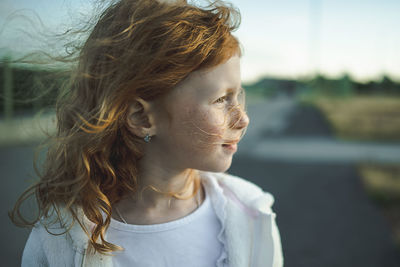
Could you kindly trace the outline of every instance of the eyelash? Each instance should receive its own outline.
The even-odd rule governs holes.
[[[229,98],[233,96],[230,94],[226,94],[228,95],[225,95],[221,97],[220,97],[214,102],[219,104],[224,102],[228,99],[226,98]],[[241,89],[238,94],[238,97],[242,95],[243,93],[244,95],[244,89]]]
[[[226,100],[227,96],[224,96],[219,98],[214,102],[218,103],[222,103]]]

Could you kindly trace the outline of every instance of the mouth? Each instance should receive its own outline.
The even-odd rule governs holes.
[[[239,140],[234,140],[236,141],[230,141],[232,142],[222,144],[222,146],[226,151],[235,152],[237,151],[237,144]]]
[[[241,139],[236,139],[234,140],[225,140],[227,141],[222,144],[224,145],[237,145],[237,144],[240,140]]]

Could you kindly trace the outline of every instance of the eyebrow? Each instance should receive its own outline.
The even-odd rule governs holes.
[[[240,92],[246,90],[241,86],[236,90],[235,88],[231,88],[231,87],[224,90],[222,91],[225,91],[229,93],[232,93],[237,91]]]

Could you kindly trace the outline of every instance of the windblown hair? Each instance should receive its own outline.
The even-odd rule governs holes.
[[[238,12],[231,6],[221,2],[215,2],[204,8],[181,1],[160,2],[155,0],[122,0],[112,2],[103,12],[82,46],[72,70],[68,84],[57,100],[56,111],[57,131],[49,140],[49,144],[39,181],[26,191],[18,200],[11,214],[14,223],[26,226],[32,226],[43,218],[48,218],[62,207],[72,215],[73,221],[78,223],[84,228],[83,220],[78,214],[76,207],[80,207],[85,215],[94,225],[93,229],[84,229],[90,238],[90,244],[97,252],[107,253],[121,248],[106,241],[103,236],[110,223],[112,211],[112,205],[128,194],[137,193],[138,183],[138,174],[137,163],[143,155],[143,140],[130,131],[127,124],[128,107],[137,96],[149,102],[165,95],[193,71],[214,67],[224,62],[236,53],[240,53],[239,43],[232,33],[238,26],[240,18]],[[37,199],[39,211],[38,217],[32,222],[26,221],[19,211],[23,202],[33,194]]]

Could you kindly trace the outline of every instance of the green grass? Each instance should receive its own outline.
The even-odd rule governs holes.
[[[394,240],[400,250],[400,164],[359,164],[357,168],[367,193],[379,206],[392,227]]]
[[[350,140],[357,140],[380,141],[387,142],[400,141],[400,97],[382,97],[358,96],[357,97],[341,98],[324,98],[322,97],[303,99],[302,103],[314,105],[320,109],[331,123],[337,137],[341,139]]]

